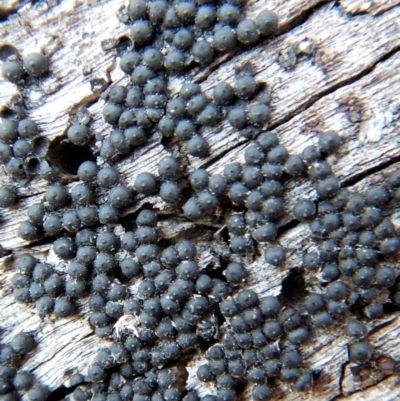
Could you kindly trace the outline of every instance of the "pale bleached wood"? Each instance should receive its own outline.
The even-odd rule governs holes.
[[[399,41],[396,19],[400,14],[396,8],[374,19],[365,15],[348,18],[330,4],[321,8],[302,25],[271,41],[266,41],[226,63],[205,81],[203,87],[209,90],[221,79],[232,78],[233,66],[251,60],[261,81],[266,81],[272,92],[273,124],[277,125],[295,115],[291,120],[275,129],[281,140],[293,153],[316,140],[316,134],[328,128],[335,128],[346,139],[342,150],[330,159],[338,176],[344,180],[378,165],[388,157],[397,156],[396,117],[395,111],[399,96],[399,87],[395,78],[399,60],[394,56],[370,73],[368,69],[378,60],[397,46]],[[89,80],[94,77],[104,79],[106,84],[123,78],[113,64],[114,52],[103,53],[100,41],[125,34],[128,29],[117,21],[114,11],[124,2],[120,1],[104,1],[98,2],[64,1],[47,9],[45,5],[24,8],[8,22],[0,26],[0,37],[8,29],[7,42],[15,44],[24,55],[35,49],[45,50],[51,56],[52,76],[41,81],[37,91],[29,90],[26,94],[32,118],[39,122],[44,134],[51,139],[64,133],[77,105],[88,105],[93,120],[92,127],[96,134],[107,135],[110,129],[101,118],[102,99],[90,106],[99,96],[91,92]],[[39,342],[38,351],[23,367],[34,372],[39,379],[54,389],[67,381],[66,370],[84,370],[102,342],[94,336],[87,322],[87,310],[84,303],[74,318],[41,321],[33,309],[14,303],[9,293],[9,280],[14,271],[10,270],[1,275],[3,291],[0,295],[0,321],[4,322],[4,341],[20,330],[37,330]],[[314,332],[312,340],[303,347],[307,368],[323,369],[314,389],[304,394],[293,392],[286,386],[278,386],[276,400],[328,400],[340,394],[341,368],[348,361],[346,345],[348,341],[340,335],[341,326],[337,325],[328,333]],[[278,239],[283,246],[292,249],[284,268],[274,269],[260,259],[246,264],[250,270],[249,285],[260,294],[279,294],[282,281],[290,269],[300,266],[301,252],[311,246],[306,226],[299,225]],[[156,137],[148,146],[134,152],[133,157],[118,164],[124,181],[130,186],[140,170],[155,172],[158,159],[164,154],[180,151],[176,145],[171,149],[164,150]],[[281,19],[281,31],[321,1],[281,0],[265,2],[266,7],[277,11]],[[313,59],[301,60],[292,71],[285,71],[277,62],[278,54],[298,45],[306,37],[316,42],[316,53]],[[42,181],[30,185],[30,192],[20,187],[20,194],[37,195],[20,201],[21,211],[13,210],[6,217],[1,230],[14,232],[29,203],[40,200],[46,184]],[[206,135],[211,145],[211,159],[215,160],[241,140],[224,125]],[[394,400],[398,394],[396,378],[390,378],[353,395],[354,399],[375,399],[380,388],[386,400]],[[159,224],[163,238],[175,240],[189,232],[192,236],[196,225],[167,218]],[[397,318],[389,330],[384,327],[373,334],[371,340],[382,352],[399,347],[395,335],[399,323]],[[217,171],[229,160],[241,160],[245,143],[230,152],[228,156],[210,167],[209,171]],[[40,253],[63,272],[65,266],[47,246],[41,246]],[[216,262],[216,256],[206,249],[212,243],[205,241],[196,241],[201,249],[199,260]],[[355,107],[362,103],[362,121],[349,121],[348,103]],[[311,186],[305,182],[301,187],[288,186],[290,197],[311,193]],[[260,10],[264,3],[251,2],[245,14],[252,16]],[[227,245],[216,238],[212,246],[220,255],[227,251]],[[29,244],[9,236],[7,246],[13,249]],[[359,81],[341,89],[335,89],[362,73],[369,74]],[[309,101],[320,98],[308,111],[298,113]],[[3,93],[12,94],[15,86],[2,83]],[[189,158],[189,170],[204,162]],[[166,207],[155,196],[151,200],[160,210]],[[172,91],[179,89],[180,81],[171,81]],[[372,181],[368,179],[356,185],[363,189]],[[4,259],[4,266],[11,269],[11,256]],[[202,357],[194,357],[190,367],[197,366]],[[82,76],[82,69],[93,70],[92,75]],[[2,94],[0,98],[2,106],[10,99]],[[11,28],[22,25],[24,29],[19,33]],[[328,91],[335,91],[332,95],[321,97]],[[139,198],[134,210],[144,201]],[[350,385],[347,392],[358,391]],[[380,131],[384,133],[383,138],[375,134]],[[85,59],[86,64],[73,62]],[[2,182],[9,182],[2,176]]]
[[[347,13],[352,14],[367,13],[372,15],[376,15],[394,7],[400,4],[400,1],[396,0],[340,0],[340,6],[343,11]]]

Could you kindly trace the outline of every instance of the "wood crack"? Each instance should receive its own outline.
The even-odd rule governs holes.
[[[288,122],[302,112],[305,111],[311,107],[318,101],[336,92],[337,91],[355,83],[361,79],[367,76],[375,69],[377,65],[387,60],[398,53],[400,49],[400,44],[389,52],[385,54],[377,60],[371,65],[367,68],[355,75],[345,80],[341,81],[329,88],[323,91],[312,97],[300,108],[296,110],[285,118],[276,122],[276,123],[271,125],[270,128],[272,130]]]
[[[342,395],[343,395],[343,382],[345,373],[345,369],[348,363],[348,362],[344,363],[343,363],[341,367],[341,371],[340,375],[339,382],[340,395],[337,396],[332,399],[332,401],[336,399]]]
[[[354,175],[354,176],[348,179],[343,180],[341,183],[341,187],[346,188],[346,187],[350,187],[356,184],[365,178],[373,174],[378,173],[383,170],[399,162],[400,162],[400,156],[396,156],[385,162],[383,162],[362,172],[362,173]]]

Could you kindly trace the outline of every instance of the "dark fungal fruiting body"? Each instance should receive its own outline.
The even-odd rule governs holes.
[[[259,32],[258,32],[256,23],[252,20],[248,19],[243,19],[245,20],[240,21],[237,27],[237,35],[238,39],[242,44],[249,45],[255,43],[259,38]]]
[[[269,263],[273,265],[278,266],[282,264],[284,262],[285,258],[285,251],[279,246],[271,246],[265,250],[265,260]]]
[[[39,53],[31,53],[26,56],[23,61],[24,68],[27,73],[32,76],[36,78],[43,76],[44,74],[48,72],[48,60],[43,54]]]
[[[4,78],[11,82],[16,83],[20,81],[23,78],[24,74],[23,66],[21,62],[19,61],[5,61],[3,64],[2,70],[2,74]]]
[[[81,146],[86,145],[90,138],[90,135],[88,127],[84,125],[76,124],[70,127],[67,132],[67,136],[70,141],[75,144],[79,146]]]
[[[236,45],[236,38],[232,29],[228,26],[224,26],[216,31],[213,38],[213,46],[217,51],[222,52],[227,52],[233,50]]]
[[[3,186],[1,187],[0,188],[0,207],[5,208],[12,206],[15,202],[16,195],[14,189],[10,187]]]
[[[15,156],[20,158],[24,158],[32,151],[30,142],[24,139],[19,139],[13,143],[13,151]]]

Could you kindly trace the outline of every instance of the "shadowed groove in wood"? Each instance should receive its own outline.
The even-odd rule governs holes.
[[[341,183],[341,187],[350,187],[358,183],[358,182],[372,174],[377,173],[399,162],[400,162],[400,155],[395,157],[394,157],[387,161],[370,168],[359,174],[354,175],[354,176],[348,179],[344,179]]]

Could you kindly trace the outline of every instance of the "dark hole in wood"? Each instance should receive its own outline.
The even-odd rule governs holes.
[[[0,114],[2,118],[11,120],[18,121],[21,117],[21,111],[24,111],[19,107],[12,108],[8,107],[4,107]]]
[[[48,398],[46,398],[50,401],[57,401],[65,399],[65,397],[71,394],[73,394],[72,393],[76,387],[70,388],[68,388],[63,385],[52,392],[51,392]]]
[[[292,269],[289,274],[282,282],[282,289],[281,296],[286,300],[285,304],[292,302],[297,302],[303,299],[308,294],[305,288],[305,283],[303,278],[298,271]]]
[[[60,140],[59,138],[51,142],[47,154],[47,158],[51,164],[59,168],[60,171],[66,174],[71,174],[76,175],[78,169],[81,164],[86,161],[94,161],[96,160],[89,146],[78,146],[64,140]]]
[[[383,310],[385,314],[391,314],[399,310],[398,309],[393,303],[389,303],[383,303]]]
[[[133,45],[132,46],[132,41],[127,37],[121,37],[118,41],[117,47],[116,48],[117,52],[117,56],[120,57],[124,55],[124,54],[132,49]]]
[[[29,157],[25,162],[25,169],[27,173],[31,175],[40,173],[40,161],[38,158],[34,157]]]
[[[9,108],[7,107],[5,107],[1,112],[1,117],[7,119],[13,119],[15,115],[15,112]]]

